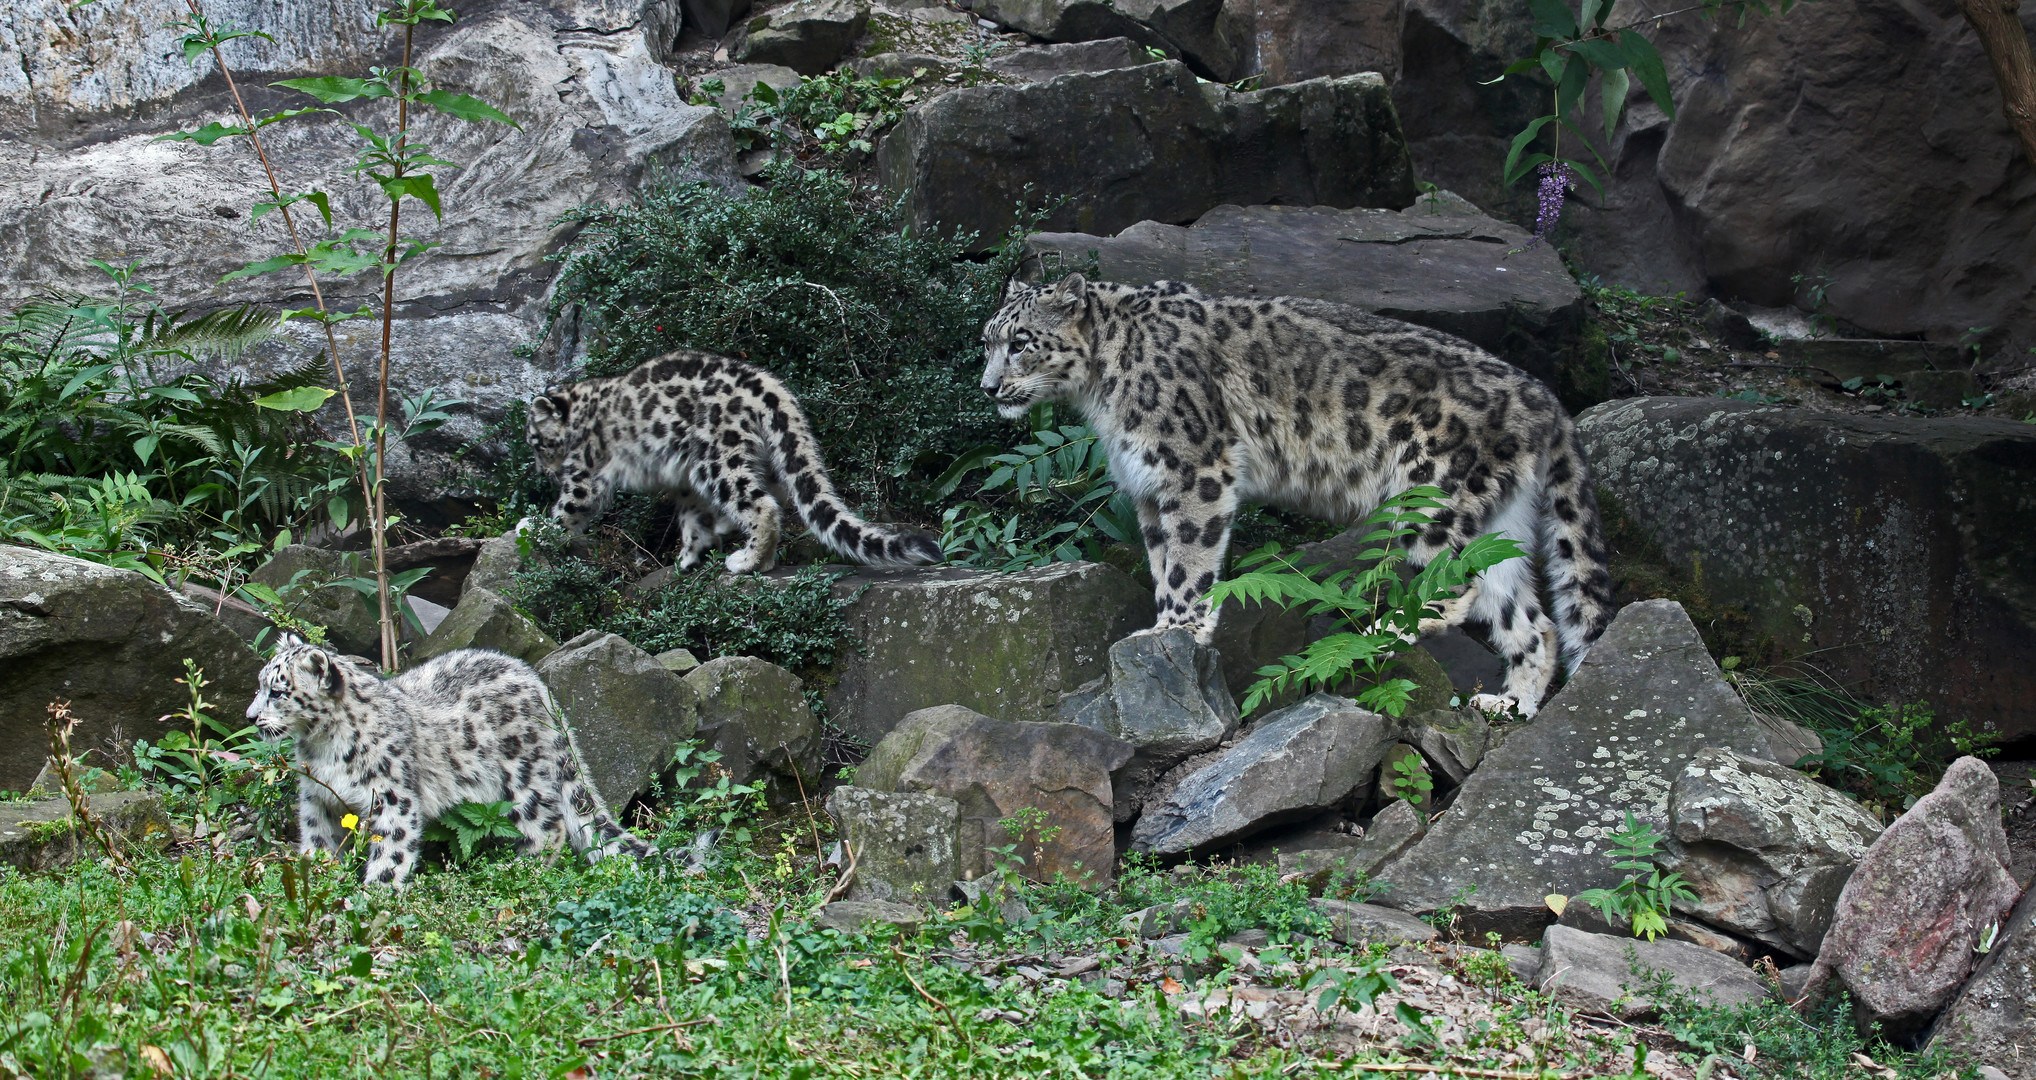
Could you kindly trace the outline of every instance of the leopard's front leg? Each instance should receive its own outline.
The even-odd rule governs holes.
[[[1156,627],[1191,627],[1198,642],[1209,645],[1217,625],[1218,611],[1207,596],[1220,574],[1238,502],[1234,473],[1223,463],[1169,476],[1149,505],[1141,500],[1139,512],[1155,580]]]
[[[607,507],[613,496],[614,486],[611,480],[590,467],[582,454],[576,452],[566,459],[559,476],[560,494],[549,515],[573,536],[582,536]]]

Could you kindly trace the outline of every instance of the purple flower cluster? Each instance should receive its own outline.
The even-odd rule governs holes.
[[[1538,211],[1532,244],[1544,240],[1559,220],[1566,196],[1577,177],[1573,169],[1565,163],[1553,161],[1543,163],[1537,167],[1540,178],[1538,185]]]

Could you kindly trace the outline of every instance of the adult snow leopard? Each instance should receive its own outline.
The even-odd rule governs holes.
[[[1206,644],[1218,619],[1209,602],[1240,501],[1266,502],[1346,523],[1403,489],[1432,483],[1448,493],[1447,505],[1409,548],[1415,565],[1486,532],[1500,532],[1543,556],[1556,618],[1545,614],[1529,559],[1502,562],[1422,625],[1423,633],[1471,620],[1489,625],[1492,643],[1509,665],[1504,697],[1478,701],[1532,715],[1553,679],[1559,647],[1572,669],[1614,614],[1605,544],[1588,468],[1571,421],[1552,393],[1533,378],[1457,337],[1313,298],[1217,298],[1175,281],[1136,287],[1070,276],[1052,285],[1013,284],[981,335],[987,360],[981,386],[1006,418],[1019,419],[1037,401],[1074,402],[1105,442],[1114,480],[1135,499],[1156,587],[1159,627],[1188,626]]]
[[[872,525],[853,514],[835,492],[809,424],[794,395],[776,377],[748,363],[692,350],[678,350],[644,362],[623,375],[586,379],[549,392],[531,402],[526,437],[541,466],[558,477],[561,493],[550,514],[575,535],[583,532],[618,490],[670,492],[679,502],[682,522],[680,568],[693,567],[717,537],[740,529],[748,543],[725,560],[729,573],[764,572],[774,567],[781,522],[780,491],[824,546],[851,560],[876,565],[924,565],[943,559],[937,540],[922,534],[897,532]]]
[[[509,801],[509,819],[522,834],[518,849],[528,853],[551,847],[562,837],[591,861],[624,851],[640,856],[652,854],[651,846],[622,829],[580,778],[568,736],[554,725],[551,698],[536,672],[521,660],[483,649],[454,650],[386,680],[365,665],[287,634],[258,676],[258,694],[246,713],[270,742],[292,734],[299,775],[300,851],[336,851],[346,840],[341,817],[351,810],[370,843],[365,881],[401,887],[415,866],[425,824],[460,803]]]

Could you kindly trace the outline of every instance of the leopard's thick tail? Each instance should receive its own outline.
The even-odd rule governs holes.
[[[1556,630],[1565,673],[1573,673],[1593,643],[1602,635],[1616,611],[1606,543],[1591,472],[1571,420],[1562,416],[1542,468],[1541,483],[1544,517],[1543,552],[1546,579],[1553,599]]]
[[[893,530],[869,523],[851,511],[834,489],[810,425],[791,394],[778,385],[776,394],[767,393],[762,397],[770,412],[770,438],[773,464],[798,515],[827,548],[852,561],[870,565],[912,566],[938,563],[944,560],[938,540],[928,534]]]

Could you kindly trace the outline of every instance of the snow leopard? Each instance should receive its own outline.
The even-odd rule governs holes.
[[[533,854],[564,839],[591,861],[626,851],[640,857],[654,853],[650,845],[621,828],[580,775],[568,735],[554,723],[555,706],[539,675],[521,660],[485,649],[456,649],[385,680],[364,661],[346,657],[287,634],[258,676],[258,693],[246,714],[271,743],[292,735],[299,782],[300,852],[337,851],[347,840],[342,816],[352,812],[369,843],[365,880],[401,889],[416,864],[426,823],[464,802],[510,802],[509,819],[522,835],[518,850]]]
[[[876,527],[850,511],[832,485],[811,427],[795,396],[772,374],[741,361],[693,350],[679,350],[651,359],[622,375],[586,379],[548,392],[530,403],[526,436],[540,466],[557,477],[561,491],[550,515],[574,535],[582,534],[619,490],[668,492],[677,500],[682,528],[678,567],[691,569],[721,536],[740,530],[747,544],[725,560],[730,574],[772,570],[781,527],[781,499],[787,499],[820,543],[847,559],[871,565],[924,565],[942,561],[941,545],[931,536]]]
[[[1540,556],[1555,618],[1545,612],[1531,559],[1513,559],[1494,566],[1420,625],[1424,634],[1469,621],[1485,625],[1508,670],[1503,694],[1479,694],[1475,706],[1534,714],[1564,658],[1571,673],[1615,611],[1608,556],[1590,473],[1572,422],[1550,389],[1526,373],[1449,334],[1314,298],[1213,297],[1178,281],[1136,286],[1087,280],[1078,273],[1048,285],[1014,283],[981,334],[986,362],[980,385],[1006,419],[1020,419],[1039,401],[1070,401],[1104,441],[1112,477],[1134,500],[1155,584],[1159,627],[1187,627],[1208,644],[1219,619],[1209,600],[1241,502],[1274,504],[1344,524],[1358,519],[1401,490],[1427,484],[1443,489],[1447,504],[1409,544],[1408,561],[1417,566],[1482,534],[1497,531]]]

